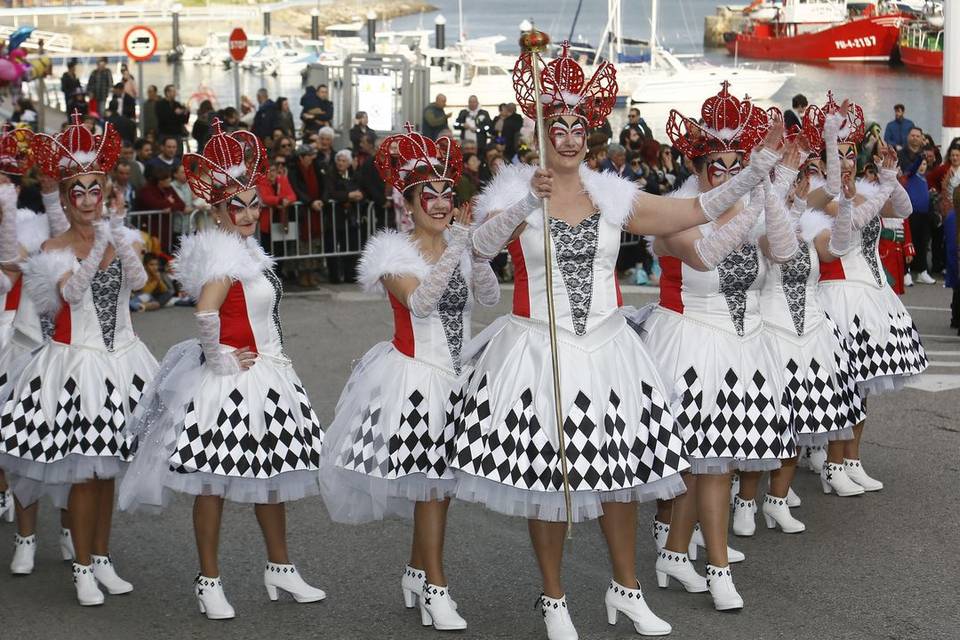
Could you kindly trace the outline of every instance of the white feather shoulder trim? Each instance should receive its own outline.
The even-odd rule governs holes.
[[[226,278],[237,281],[243,281],[255,278],[266,268],[271,268],[274,261],[253,238],[244,239],[235,234],[215,229],[209,229],[182,237],[180,249],[176,252],[172,268],[175,276],[188,294],[194,297],[198,296],[205,283]]]
[[[870,181],[860,177],[856,182],[857,195],[869,200],[876,196],[882,188],[879,183]]]
[[[78,267],[78,262],[72,250],[68,249],[62,249],[37,253],[29,257],[21,266],[24,290],[34,303],[39,314],[54,316],[60,309],[63,303],[59,284],[64,275],[74,272]]]
[[[473,216],[474,225],[484,221],[491,213],[504,210],[524,199],[530,190],[530,180],[536,170],[536,166],[521,164],[523,165],[505,165],[493,179],[474,199]]]
[[[26,251],[28,255],[38,252],[43,243],[50,238],[50,229],[47,214],[38,214],[29,209],[22,208],[17,210],[17,241]]]
[[[387,276],[411,276],[422,280],[429,273],[430,267],[421,254],[408,233],[399,232],[392,230],[384,230],[370,238],[363,250],[357,269],[358,282],[366,292],[374,292],[385,293],[380,279]]]
[[[812,208],[808,208],[800,217],[798,225],[800,237],[806,242],[811,242],[823,232],[831,228],[833,223],[833,218],[821,210]]]
[[[683,199],[696,197],[700,195],[699,181],[697,175],[691,175],[682,183],[680,187],[667,194],[667,197],[674,198],[681,198]]]
[[[125,242],[131,245],[138,244],[144,244],[143,234],[140,230],[125,226],[123,226],[118,229],[114,230],[115,239]]]
[[[580,165],[580,177],[588,196],[601,212],[601,218],[606,222],[618,228],[623,228],[633,213],[633,207],[639,195],[640,191],[635,183],[612,172],[599,172],[589,169],[585,163]]]

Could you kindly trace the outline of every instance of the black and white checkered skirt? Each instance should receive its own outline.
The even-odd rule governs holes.
[[[798,446],[818,446],[833,440],[847,440],[853,437],[853,427],[865,418],[864,402],[859,392],[842,335],[830,319],[825,317],[813,326],[806,326],[804,336],[797,336],[795,331],[786,331],[768,323],[764,325],[771,350],[785,372],[782,404],[784,415],[794,429]]]
[[[781,402],[784,388],[783,368],[774,356],[760,327],[742,337],[704,322],[658,306],[643,324],[644,341],[660,366],[659,371],[672,387],[672,411],[682,433],[693,472],[707,474],[726,473],[734,469],[755,471],[779,468],[782,460],[793,457],[797,451],[793,427],[783,414]]]
[[[819,292],[820,301],[824,309],[843,334],[856,380],[863,396],[901,389],[907,377],[922,373],[927,368],[927,359],[917,328],[896,293],[888,286],[876,287],[857,282],[838,280],[821,282]]]
[[[388,341],[375,346],[357,363],[338,401],[335,418],[327,431],[320,471],[321,491],[331,518],[338,522],[357,523],[380,519],[392,515],[412,517],[415,502],[442,499],[453,495],[455,480],[448,463],[453,441],[452,407],[458,402],[458,383],[454,372],[402,354]]]
[[[565,447],[574,522],[602,516],[602,502],[627,502],[676,496],[686,490],[679,473],[689,467],[683,455],[683,442],[668,406],[668,394],[645,347],[619,313],[590,327],[583,337],[559,330],[559,361]],[[458,475],[457,498],[477,502],[502,513],[558,522],[566,518],[548,329],[545,323],[509,315],[491,324],[468,348],[468,353],[481,351],[468,369],[460,403],[455,412],[456,437],[450,463]]]
[[[51,488],[82,482],[95,477],[105,479],[119,476],[132,456],[135,446],[129,435],[127,423],[141,398],[142,390],[157,370],[157,362],[142,342],[135,340],[113,352],[49,342],[34,353],[26,364],[5,387],[7,391],[0,413],[0,466],[22,480],[14,486],[22,503],[29,504],[45,492],[55,496],[64,494]]]
[[[200,345],[192,340],[176,345],[168,352],[153,383],[149,385],[131,426],[140,448],[120,488],[120,507],[129,511],[141,507],[156,509],[167,505],[173,491],[195,495],[217,495],[239,503],[281,503],[317,494],[317,475],[323,431],[298,376],[289,361],[260,354],[250,370],[231,375],[219,375],[203,365]]]

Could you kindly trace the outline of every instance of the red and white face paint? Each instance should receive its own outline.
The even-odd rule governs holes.
[[[257,190],[252,189],[235,195],[230,198],[226,203],[226,210],[232,224],[239,227],[252,224],[259,219],[261,211],[262,203]]]
[[[578,119],[571,121],[560,118],[551,123],[547,131],[547,136],[559,155],[567,157],[575,157],[582,151],[586,143],[587,131],[583,122]]]
[[[454,191],[451,183],[445,181],[441,182],[424,183],[419,198],[421,207],[424,213],[431,218],[440,219],[447,217],[453,211]]]
[[[838,151],[841,161],[846,161],[856,163],[857,159],[857,149],[856,145],[850,144],[848,145],[839,145]]]
[[[739,155],[728,164],[721,156],[709,161],[706,168],[707,180],[711,187],[715,187],[723,183],[739,174],[743,168],[742,162]]]
[[[69,189],[68,194],[70,204],[75,208],[81,210],[88,210],[98,207],[103,201],[103,189],[101,183],[96,178],[90,177],[88,182],[81,178]]]

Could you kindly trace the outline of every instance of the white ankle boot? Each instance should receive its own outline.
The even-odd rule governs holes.
[[[826,462],[820,475],[822,489],[825,494],[835,493],[839,496],[846,497],[862,495],[865,489],[860,485],[854,482],[848,475],[844,464]]]
[[[729,567],[718,567],[708,564],[706,568],[706,578],[708,587],[714,602],[715,609],[720,611],[742,609],[743,601],[736,589],[732,579],[732,575]]]
[[[744,500],[737,496],[734,501],[734,509],[732,527],[733,533],[738,536],[749,537],[754,535],[756,529],[755,516],[757,509],[755,500]]]
[[[61,528],[61,532],[59,544],[62,558],[65,561],[72,561],[75,557],[73,544],[70,529],[66,528]]]
[[[8,490],[0,493],[0,520],[4,520],[9,523],[14,522],[15,516],[15,502],[14,497],[11,491]]]
[[[421,622],[423,626],[432,626],[437,630],[443,631],[454,630],[462,630],[467,628],[467,622],[460,616],[452,605],[448,586],[437,586],[425,582],[423,588],[420,600]]]
[[[844,465],[847,476],[854,482],[862,487],[867,492],[883,490],[883,483],[869,476],[863,467],[859,459],[844,459]]]
[[[117,574],[109,556],[105,556],[91,555],[92,564],[94,576],[98,583],[105,587],[110,595],[122,595],[133,591],[133,585],[127,581],[120,578]]]
[[[649,636],[655,636],[668,635],[672,629],[671,625],[654,614],[647,605],[643,597],[639,584],[634,588],[627,588],[612,580],[605,595],[605,603],[609,625],[616,625],[618,613],[622,613],[632,621],[638,634]]]
[[[36,535],[32,535],[23,537],[16,533],[15,538],[15,551],[10,566],[10,570],[13,575],[27,575],[31,574],[34,568],[36,547],[37,540]]]
[[[312,587],[303,580],[293,564],[277,564],[268,562],[264,572],[264,584],[270,600],[275,602],[278,598],[278,590],[286,591],[299,603],[310,603],[320,601],[327,597],[323,590]]]
[[[734,474],[731,482],[730,499],[730,505],[733,506],[736,497],[739,493],[740,485],[740,478],[739,474]]]
[[[662,588],[668,588],[670,577],[679,582],[688,593],[701,593],[707,591],[706,579],[697,573],[686,553],[673,552],[667,549],[663,549],[658,552],[658,556],[655,567],[658,586]]]
[[[104,595],[100,590],[95,579],[92,565],[81,565],[75,562],[73,564],[73,580],[75,585],[78,601],[81,606],[98,606],[104,604]]]
[[[401,580],[401,587],[405,606],[409,609],[416,608],[418,599],[422,592],[426,579],[425,571],[406,565]],[[457,602],[451,598],[451,605],[455,611],[458,607]]]
[[[698,547],[706,548],[704,537],[699,523],[697,523],[692,534],[691,541],[688,551],[689,560],[696,560],[698,556]],[[728,546],[727,549],[728,563],[737,563],[745,560],[745,554]]]
[[[802,502],[801,498],[797,495],[790,486],[786,498],[787,506],[790,508],[797,508],[801,506]]]
[[[538,600],[546,627],[548,640],[578,640],[578,634],[572,622],[567,606],[565,595],[559,599],[551,598],[541,594]]]
[[[670,525],[666,524],[654,519],[652,533],[658,550],[662,549],[665,545],[670,532]]]
[[[810,447],[808,450],[808,455],[807,459],[808,465],[811,471],[817,474],[821,473],[824,464],[825,464],[827,457],[827,451],[825,446],[820,446],[816,447]]]
[[[194,584],[197,601],[201,613],[211,620],[220,620],[231,619],[235,617],[235,611],[226,598],[223,588],[221,577],[206,577],[198,574]]]
[[[762,511],[766,524],[769,529],[775,529],[778,524],[784,533],[799,533],[805,531],[805,525],[791,515],[790,509],[787,503],[787,498],[779,498],[766,494],[762,507]]]

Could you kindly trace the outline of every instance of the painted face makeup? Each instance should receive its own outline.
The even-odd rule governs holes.
[[[559,155],[566,157],[575,157],[581,152],[585,145],[587,132],[583,123],[579,119],[571,123],[559,118],[550,125],[547,134],[550,141]]]
[[[231,221],[234,225],[251,224],[250,222],[246,222],[238,223],[238,217],[243,216],[246,212],[251,212],[254,220],[259,218],[261,206],[261,200],[256,190],[235,195],[228,200],[226,208]],[[246,201],[243,196],[246,196]]]
[[[423,185],[420,195],[420,203],[423,211],[429,216],[436,219],[443,219],[453,210],[453,200],[454,192],[452,186],[449,182],[443,182],[442,186],[437,183],[427,183]]]
[[[743,170],[741,158],[737,158],[729,165],[724,162],[723,158],[716,158],[707,164],[707,177],[711,186],[716,186],[737,175]]]
[[[69,188],[68,195],[71,204],[75,209],[88,211],[100,206],[103,200],[103,188],[100,182],[95,178],[90,178],[87,180],[81,178]]]
[[[857,158],[857,149],[856,145],[841,145],[838,150],[839,155],[842,160],[846,160],[855,163]]]

